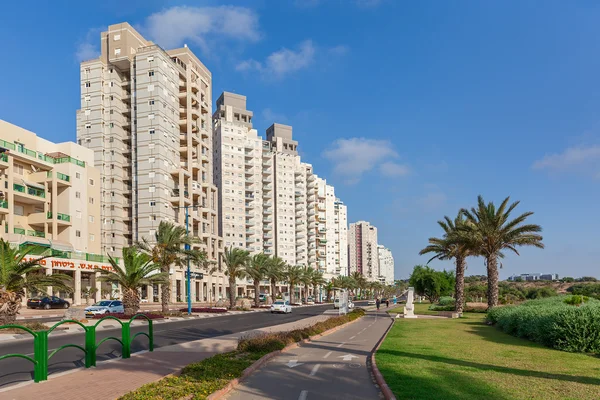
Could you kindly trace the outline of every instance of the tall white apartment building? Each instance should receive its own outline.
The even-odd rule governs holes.
[[[379,271],[379,281],[388,285],[394,284],[394,259],[391,250],[382,245],[378,245]]]
[[[222,242],[218,235],[218,199],[217,188],[213,182],[213,142],[211,120],[212,74],[187,47],[166,51],[144,38],[126,22],[109,26],[108,31],[101,34],[101,54],[98,59],[81,62],[81,108],[77,114],[77,129],[78,143],[94,151],[94,162],[101,172],[101,184],[102,252],[111,255],[120,255],[122,249],[145,237],[152,240],[159,223],[164,220],[185,224],[185,207],[188,207],[188,228],[190,233],[199,240],[197,247],[207,252],[209,259],[217,263],[221,261]],[[192,280],[191,296],[195,300],[224,297],[225,278],[221,275]],[[185,301],[185,275],[183,269],[175,269],[171,272],[173,301]],[[155,289],[153,299],[160,297]]]
[[[369,281],[377,281],[380,274],[379,271],[379,265],[377,229],[368,222],[364,221],[359,221],[350,225],[348,236],[349,258],[350,273],[358,271]]]
[[[335,226],[334,224],[335,239],[336,269],[336,273],[343,276],[347,276],[349,274],[348,265],[348,233],[347,210],[347,206],[337,197],[334,204],[334,218]]]

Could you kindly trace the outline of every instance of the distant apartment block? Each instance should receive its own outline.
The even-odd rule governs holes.
[[[391,250],[382,245],[378,245],[379,271],[379,281],[388,285],[392,285],[394,282],[394,259]]]
[[[37,245],[42,250],[41,254],[51,256],[40,262],[49,272],[56,271],[73,276],[73,293],[55,293],[70,300],[75,304],[81,304],[82,288],[98,288],[95,298],[100,298],[102,290],[110,289],[108,284],[102,285],[96,278],[95,268],[109,268],[106,256],[102,255],[101,236],[103,221],[101,217],[100,190],[101,182],[100,171],[94,167],[94,152],[71,142],[57,144],[41,138],[31,132],[4,121],[0,121],[0,237],[16,246]]]
[[[519,281],[517,280],[526,281],[550,281],[559,280],[559,275],[550,273],[533,273],[529,274],[525,273],[527,274],[513,275],[508,278],[509,281]]]
[[[359,221],[355,223],[351,223],[348,233],[349,259],[349,269],[350,273],[357,272],[361,273],[368,281],[377,281],[379,278],[379,261],[377,228],[373,226],[368,222],[364,221]]]
[[[77,137],[80,144],[93,151],[95,166],[100,169],[100,193],[102,229],[101,236],[101,252],[119,257],[123,248],[143,238],[152,240],[160,222],[165,220],[185,225],[185,206],[189,212],[188,232],[199,240],[197,247],[207,252],[209,259],[216,263],[221,263],[222,241],[218,234],[218,199],[217,186],[213,183],[212,86],[212,74],[187,47],[167,51],[144,38],[128,23],[110,25],[107,31],[101,33],[101,54],[99,58],[82,62],[80,71],[81,87],[81,108],[77,113]],[[201,301],[212,298],[225,297],[225,278],[222,273],[193,280],[191,294],[192,299]],[[173,301],[185,301],[185,275],[183,269],[177,267],[171,271],[173,284]],[[157,301],[160,295],[156,286],[148,301]]]

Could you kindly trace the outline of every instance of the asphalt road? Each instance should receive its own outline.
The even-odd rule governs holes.
[[[154,325],[154,338],[155,348],[201,339],[214,337],[296,321],[305,318],[321,314],[328,309],[332,309],[332,304],[327,305],[296,308],[292,314],[272,314],[268,312],[261,312],[202,319],[195,319],[159,324]],[[33,366],[29,361],[19,358],[0,360],[0,388],[17,383],[33,379]],[[49,361],[49,374],[61,372],[71,369],[84,366],[84,353],[76,348],[67,348],[55,354]],[[33,341],[29,339],[0,342],[0,355],[12,353],[18,353],[32,356],[33,350]],[[84,334],[57,334],[51,333],[49,340],[49,353],[66,344],[76,344],[84,346]],[[121,357],[121,346],[117,341],[109,340],[101,345],[97,351],[97,362]],[[115,326],[115,329],[98,330],[96,334],[96,343],[109,336],[121,337],[120,328],[116,321],[106,321],[103,323]],[[147,350],[147,338],[140,336],[133,341],[132,352]],[[138,332],[147,332],[147,326],[137,326],[131,328],[131,336]]]
[[[227,400],[261,400],[266,399],[289,400],[335,400],[339,399],[350,400],[378,400],[380,393],[374,382],[367,364],[368,357],[393,320],[382,311],[369,313],[359,321],[343,328],[338,331],[307,343],[274,358],[244,381],[237,389],[228,395]]]

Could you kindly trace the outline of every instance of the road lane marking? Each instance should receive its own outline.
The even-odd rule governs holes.
[[[335,347],[339,347],[338,348],[343,346],[345,343],[346,342],[343,342],[339,344]]]
[[[286,365],[291,368],[294,368],[296,366],[304,364],[302,363],[298,363],[298,360],[290,360]]]
[[[320,364],[316,364],[312,369],[310,373],[310,376],[314,376],[317,372],[320,366]]]
[[[323,358],[328,358],[332,353],[332,351],[329,351],[329,352],[325,354]]]
[[[349,340],[353,340],[356,336],[353,336],[349,338],[351,339]]]
[[[302,392],[301,390],[300,397],[299,395],[298,400],[306,400],[308,392],[307,390],[303,390]]]
[[[339,356],[338,358],[342,358],[344,362],[345,361],[352,361],[353,358],[359,358],[356,356],[351,354],[347,354],[343,356]]]

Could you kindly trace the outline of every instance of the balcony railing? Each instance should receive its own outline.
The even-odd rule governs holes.
[[[59,220],[69,222],[70,222],[71,217],[67,214],[57,213],[56,217],[58,221]],[[51,211],[47,213],[47,218],[52,220],[53,214]]]
[[[22,185],[17,184],[13,184],[13,189],[18,192],[22,193],[26,193],[30,195],[39,197],[44,198],[45,198],[45,192],[44,190],[28,187],[26,188]]]
[[[7,162],[8,162],[8,155],[6,154],[0,154],[0,161]]]
[[[38,231],[32,230],[28,230],[27,233],[28,236],[36,237],[45,238],[45,232]]]
[[[26,232],[25,229],[19,228],[14,228],[14,233],[17,234],[25,235]]]

